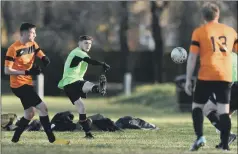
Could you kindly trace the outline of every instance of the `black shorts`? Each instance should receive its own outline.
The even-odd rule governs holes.
[[[230,103],[230,110],[233,111],[237,110],[238,108],[238,82],[234,82],[234,85],[233,83],[231,88]],[[213,94],[210,98],[211,102],[215,104],[217,103],[216,99]]]
[[[213,93],[214,93],[216,97],[216,101],[220,103],[226,104],[230,102],[231,84],[230,82],[220,81],[209,81],[197,80],[194,94],[193,99],[194,102],[200,104],[205,104]]]
[[[82,91],[83,86],[86,81],[77,81],[68,85],[64,86],[64,90],[66,94],[72,103],[74,104],[74,102],[80,98],[87,98],[87,94]]]
[[[18,88],[11,88],[12,92],[20,99],[24,109],[25,110],[31,107],[34,107],[41,103],[42,101],[41,99],[35,91],[33,86],[29,85],[26,85],[26,84]]]

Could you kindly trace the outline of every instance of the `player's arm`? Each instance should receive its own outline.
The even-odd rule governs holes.
[[[186,80],[192,80],[192,77],[196,66],[196,62],[197,60],[198,54],[191,52],[190,52],[188,57],[186,70],[187,70],[186,76]]]
[[[4,71],[5,74],[8,75],[37,75],[41,73],[41,71],[40,67],[36,66],[34,66],[29,70],[19,70],[13,69],[10,65],[9,67],[5,66]]]
[[[40,73],[41,71],[39,67],[33,67],[29,70],[17,70],[12,68],[13,64],[14,64],[16,55],[15,56],[15,51],[13,47],[10,47],[7,52],[5,58],[5,62],[4,73],[7,75],[36,75]]]
[[[99,66],[103,66],[103,68],[107,70],[110,69],[110,66],[104,62],[99,61],[92,59],[89,57],[82,57],[84,58],[77,56],[75,56],[72,61],[70,67],[74,67],[78,65],[81,61],[83,61],[89,64]]]
[[[100,65],[102,66],[106,63],[98,61],[90,58],[88,57],[86,57],[82,59],[84,61],[88,63],[88,64],[95,65]]]
[[[15,60],[16,54],[15,56],[15,51],[13,47],[9,47],[11,48],[8,48],[5,58],[5,62],[4,73],[7,75],[24,75],[25,73],[25,71],[17,70],[12,68],[13,65]]]
[[[196,65],[196,63],[199,52],[200,45],[199,40],[198,34],[197,30],[195,30],[192,35],[192,39],[190,47],[190,50],[187,62],[186,73],[186,80],[187,80],[191,81]]]
[[[95,65],[99,65],[104,66],[102,67],[106,70],[109,70],[110,68],[110,66],[104,62],[99,62],[101,61],[94,60],[89,57],[85,57],[84,59],[83,57],[83,61],[87,62],[88,64]]]
[[[10,67],[6,67],[5,65],[4,73],[7,75],[25,75],[25,71],[16,70]]]
[[[46,67],[50,64],[50,60],[48,56],[46,56],[42,50],[36,42],[34,44],[36,49],[35,52],[36,56],[40,58],[45,67]]]

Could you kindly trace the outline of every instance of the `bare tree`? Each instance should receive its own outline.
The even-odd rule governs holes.
[[[10,10],[12,10],[11,7],[12,7],[12,3],[10,2],[1,2],[2,8],[2,13],[3,17],[5,20],[5,24],[7,28],[7,32],[11,34],[13,31],[12,25],[11,22],[13,19],[13,15]]]
[[[178,29],[179,30],[178,33],[179,39],[178,37],[179,42],[179,46],[180,46],[186,49],[186,51],[189,51],[189,47],[190,47],[192,33],[194,29],[200,22],[200,17],[195,18],[195,17],[193,14],[193,12],[199,12],[197,4],[197,2],[193,1],[195,2],[191,1],[192,2],[186,1],[188,2],[183,3],[181,10],[182,14],[180,18],[181,22],[180,21],[180,25]],[[179,65],[178,69],[178,73],[181,74],[187,73],[186,72],[186,63]],[[197,20],[192,20],[195,19]]]
[[[52,7],[51,9],[52,2],[50,1],[46,1],[42,3],[44,3],[44,12],[45,12],[43,20],[44,26],[48,26],[50,24],[52,17]]]
[[[120,29],[119,33],[120,37],[120,43],[121,51],[123,55],[122,57],[123,57],[124,67],[123,65],[124,71],[123,71],[124,73],[128,72],[128,62],[127,58],[128,60],[129,51],[127,35],[128,25],[128,2],[126,1],[122,1],[120,2],[121,4],[121,8],[120,13],[121,11]]]
[[[161,15],[164,8],[168,6],[169,2],[163,2],[158,6],[156,2],[157,1],[151,1],[151,5],[152,21],[152,33],[155,43],[155,47],[153,59],[154,65],[154,82],[157,82],[162,83],[163,81],[163,52],[164,54],[163,47],[163,41],[162,32],[160,24],[160,15]]]

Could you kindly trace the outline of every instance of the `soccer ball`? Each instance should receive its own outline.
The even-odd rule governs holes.
[[[186,61],[187,57],[187,52],[184,48],[180,47],[177,47],[173,49],[171,53],[171,57],[174,62],[178,64],[184,63]]]

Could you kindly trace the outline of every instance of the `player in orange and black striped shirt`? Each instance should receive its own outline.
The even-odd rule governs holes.
[[[229,150],[228,142],[229,134],[230,136],[231,122],[229,116],[230,88],[232,80],[232,54],[233,48],[237,53],[237,35],[236,31],[232,28],[224,24],[218,23],[219,15],[219,9],[217,5],[212,3],[206,3],[202,9],[202,13],[206,23],[198,28],[195,29],[192,35],[192,40],[189,57],[187,63],[187,75],[186,79],[185,90],[188,95],[192,95],[192,87],[191,80],[194,69],[196,64],[196,60],[199,54],[200,56],[200,65],[198,77],[196,84],[193,101],[192,108],[192,116],[194,125],[194,129],[197,136],[197,138],[190,150],[193,151],[197,150],[204,145],[206,141],[203,135],[203,112],[202,112],[204,105],[208,100],[210,96],[214,93],[217,98],[217,102],[218,111],[220,119],[221,131],[221,141],[223,150]]]
[[[36,26],[32,24],[28,23],[23,23],[20,28],[20,32],[21,36],[19,40],[12,44],[8,49],[5,59],[5,74],[10,75],[10,86],[14,94],[21,100],[24,110],[24,116],[20,120],[19,125],[13,135],[12,142],[18,142],[22,133],[30,121],[33,117],[35,112],[34,107],[39,110],[40,120],[43,127],[48,137],[50,143],[54,143],[67,144],[70,142],[63,140],[56,140],[54,135],[51,129],[46,105],[34,90],[32,82],[32,75],[37,75],[41,73],[41,70],[39,66],[34,66],[33,64],[35,60],[36,56],[40,58],[45,66],[46,66],[50,63],[49,59],[42,51],[34,40],[36,36]]]

